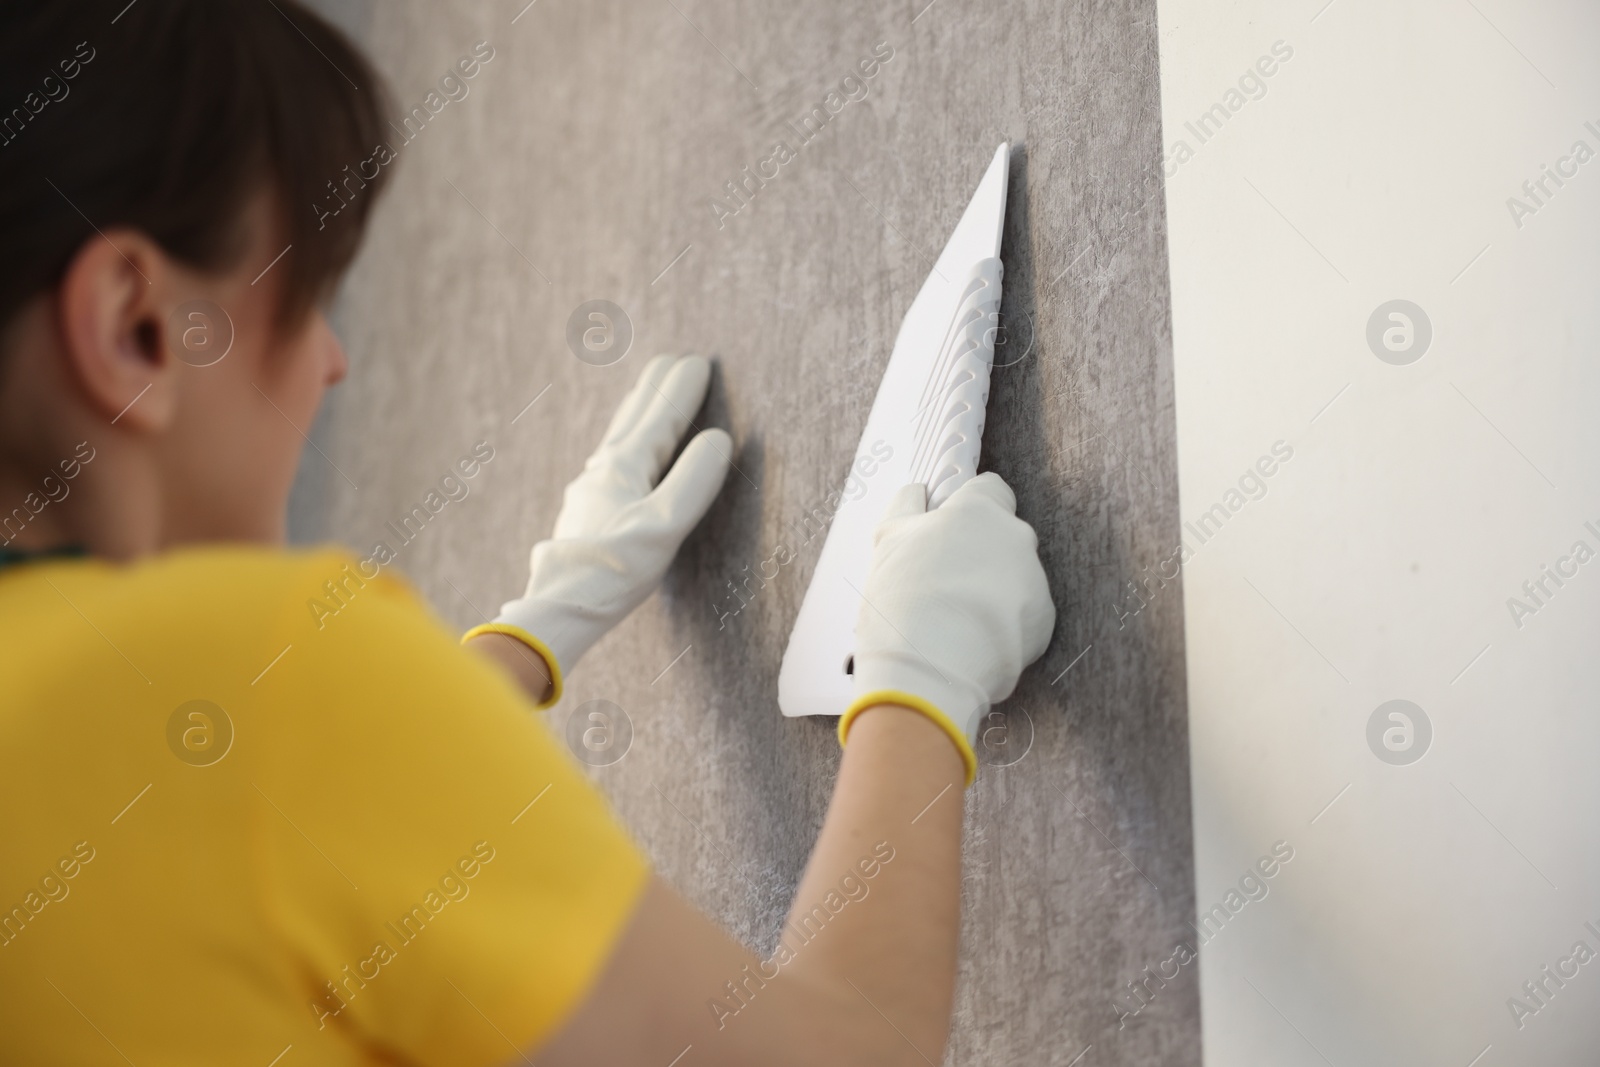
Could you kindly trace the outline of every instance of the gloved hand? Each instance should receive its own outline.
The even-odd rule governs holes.
[[[483,633],[502,633],[520,639],[542,655],[550,669],[552,690],[544,708],[559,701],[564,681],[584,652],[654,591],[684,539],[704,515],[721,488],[731,462],[732,440],[720,429],[703,430],[687,446],[664,478],[662,471],[706,395],[711,367],[703,357],[658,357],[647,364],[633,390],[625,398],[580,476],[567,486],[551,538],[532,547],[530,579],[524,597],[504,603],[496,620],[467,632],[463,641]]]
[[[856,697],[838,724],[842,745],[856,716],[873,705],[891,704],[919,710],[945,729],[961,753],[970,786],[976,774],[975,744],[978,728],[992,704],[1012,694],[1022,669],[1043,654],[1053,632],[1055,613],[1032,527],[1015,516],[1016,497],[1003,480],[991,471],[962,484],[939,508],[927,513],[925,485],[907,484],[892,498],[874,534],[874,550],[857,624],[854,669]]]

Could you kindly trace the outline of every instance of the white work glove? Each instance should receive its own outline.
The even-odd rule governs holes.
[[[917,709],[945,729],[961,753],[970,786],[978,766],[974,747],[979,725],[992,704],[1012,694],[1022,669],[1043,654],[1054,628],[1055,612],[1033,529],[1015,515],[1016,497],[1003,480],[991,471],[964,483],[933,512],[926,512],[926,486],[907,484],[893,496],[874,534],[874,551],[857,623],[854,668],[856,697],[839,722],[841,745],[855,716],[874,705],[891,704]]]
[[[559,701],[564,679],[587,649],[655,591],[680,545],[709,508],[724,482],[731,460],[732,441],[724,430],[710,428],[696,435],[663,478],[662,472],[706,394],[711,369],[705,358],[659,356],[649,363],[613,418],[602,441],[578,478],[567,486],[551,538],[532,547],[530,579],[524,597],[505,603],[495,621],[470,630],[464,639],[489,631],[515,636],[541,654],[550,667],[552,692],[542,707]]]

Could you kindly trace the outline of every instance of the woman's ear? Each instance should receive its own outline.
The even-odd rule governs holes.
[[[93,408],[102,413],[108,421],[137,432],[159,433],[170,424],[176,408],[179,361],[172,352],[164,310],[176,305],[180,294],[170,291],[176,276],[170,260],[158,244],[140,231],[118,228],[88,239],[73,257],[56,291],[61,342],[72,376]]]

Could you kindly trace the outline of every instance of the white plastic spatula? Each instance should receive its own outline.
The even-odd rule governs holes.
[[[872,532],[893,493],[904,484],[918,481],[928,486],[930,510],[977,472],[1001,295],[1002,266],[999,259],[1007,189],[1010,143],[999,146],[972,199],[904,319],[859,444],[844,497],[835,514],[785,652],[778,683],[779,706],[786,716],[842,714],[853,696],[854,631],[872,551]]]

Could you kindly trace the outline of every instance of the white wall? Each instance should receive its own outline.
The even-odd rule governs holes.
[[[1534,1013],[1515,1019],[1507,998],[1538,1006],[1521,987],[1583,943],[1600,953],[1600,874],[1595,851],[1599,827],[1600,557],[1586,562],[1533,613],[1515,619],[1507,601],[1580,542],[1600,553],[1600,360],[1600,156],[1532,202],[1520,188],[1582,143],[1600,154],[1600,6],[1575,0],[1310,0],[1288,3],[1163,0],[1159,4],[1182,517],[1193,524],[1216,502],[1241,504],[1207,542],[1187,533],[1192,554],[1184,571],[1198,906],[1205,913],[1279,840],[1295,854],[1201,951],[1201,1000],[1207,1064],[1573,1064],[1600,1045],[1600,959],[1583,966]],[[1368,317],[1395,298],[1415,303],[1432,323],[1432,343],[1414,363],[1386,363],[1366,342]],[[1368,719],[1394,698],[1420,706],[1433,730],[1425,756],[1404,766],[1383,761],[1368,744]],[[1292,450],[1256,501],[1226,494],[1277,441]],[[1280,58],[1254,99],[1226,94],[1278,41]],[[1236,106],[1204,142],[1187,126],[1217,102]],[[1538,210],[1512,213],[1513,195]]]

